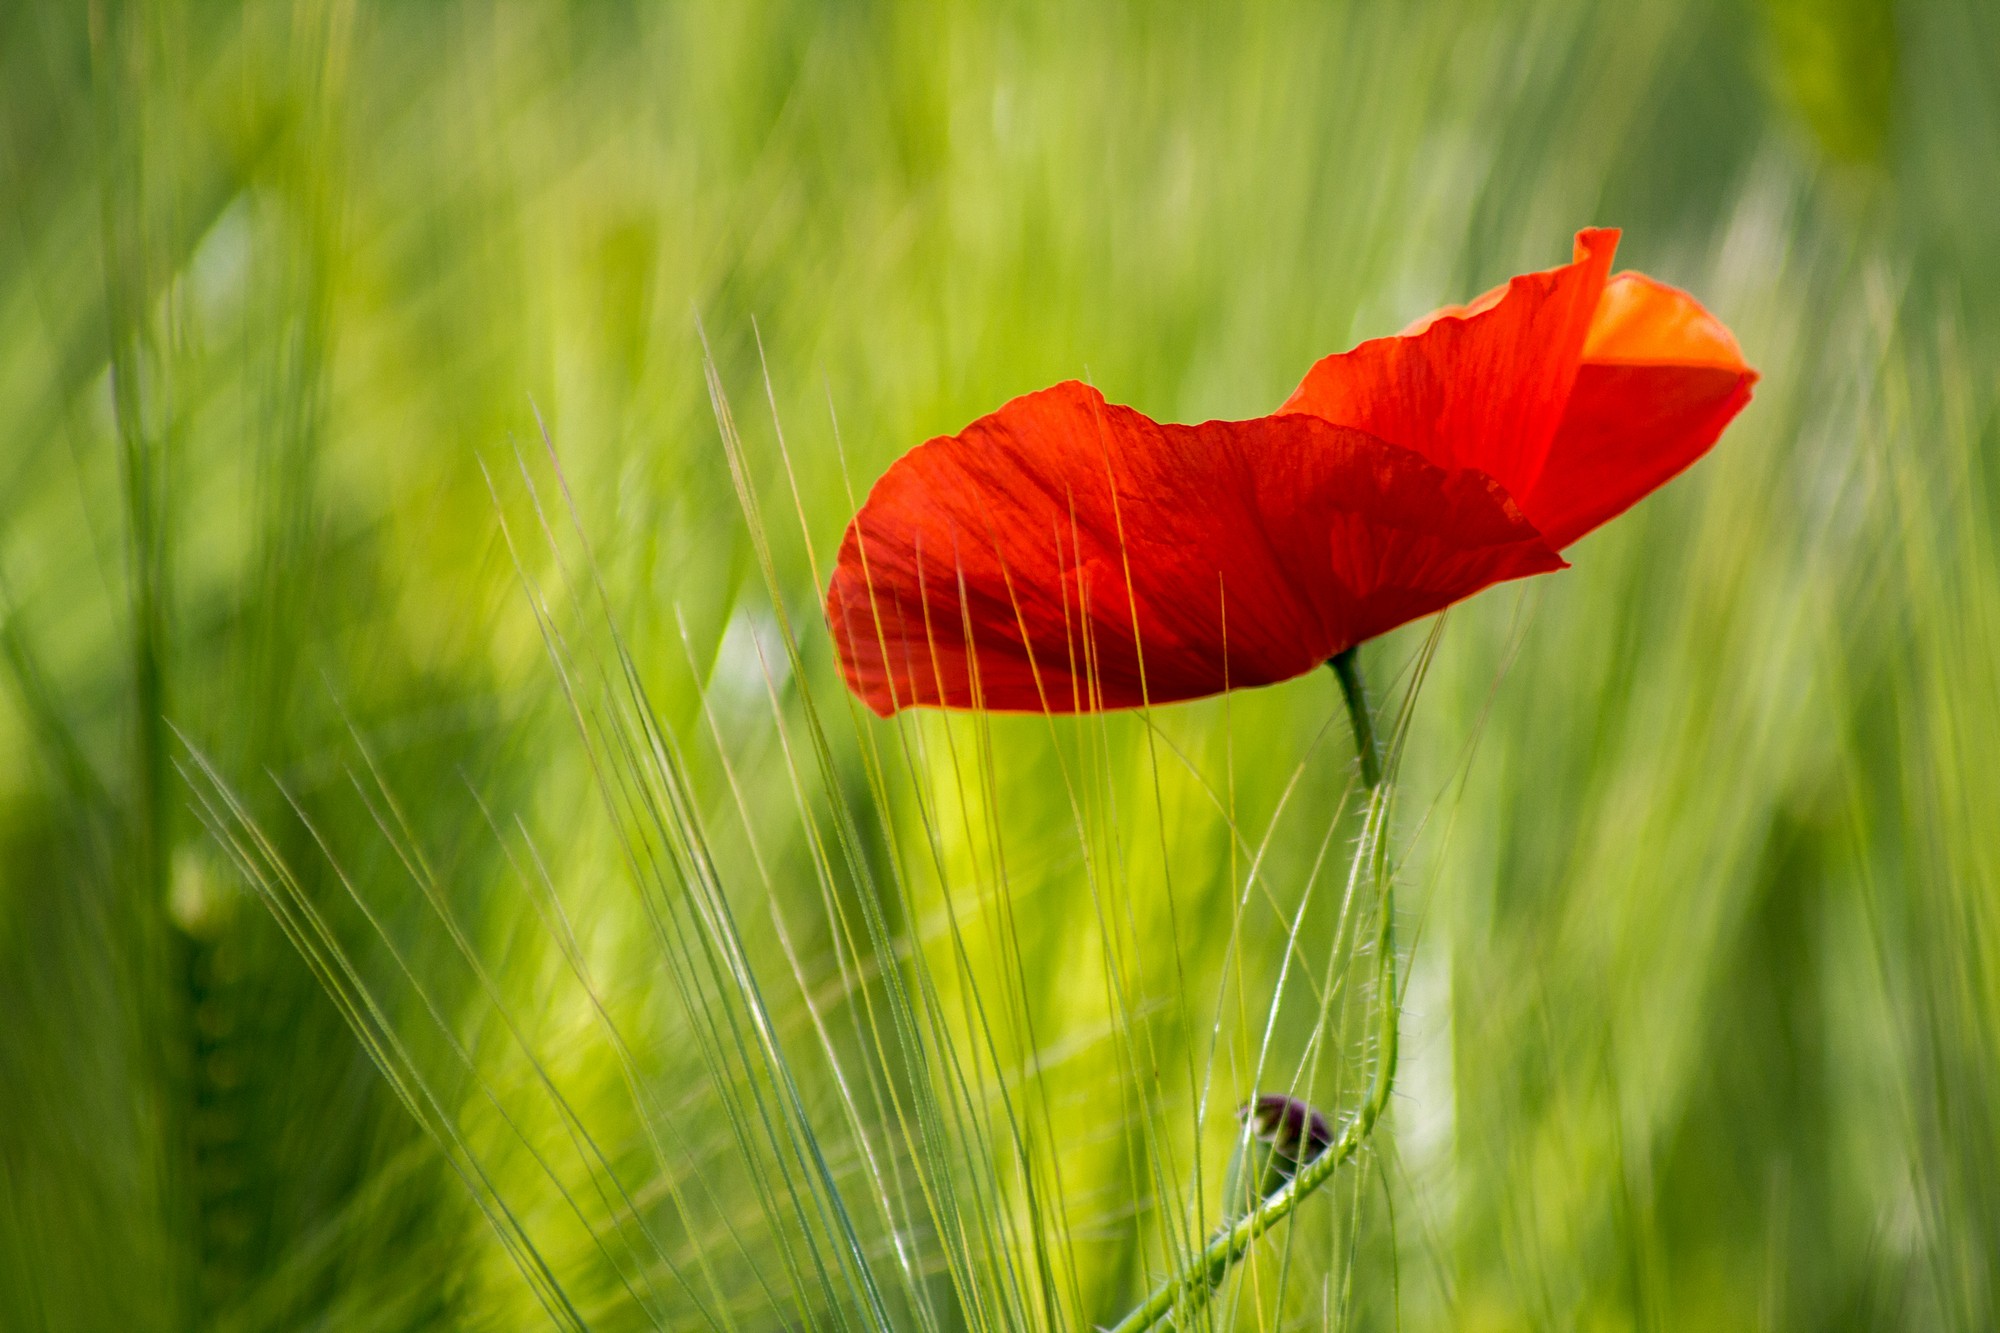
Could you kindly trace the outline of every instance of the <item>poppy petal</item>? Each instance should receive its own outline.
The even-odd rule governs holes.
[[[1161,703],[1296,677],[1357,642],[1438,610],[1495,582],[1563,567],[1498,484],[1472,471],[1447,472],[1409,451],[1306,414],[1187,426],[1159,424],[1075,381],[1018,398],[954,436],[935,439],[904,455],[879,481],[846,533],[825,607],[846,682],[880,715],[917,705],[1063,713]]]
[[[1746,365],[1734,337],[1690,295],[1634,272],[1616,275],[1606,287],[1584,348],[1582,365],[1543,472],[1521,506],[1558,550],[1626,509],[1701,458],[1750,398],[1757,374]]]
[[[1307,413],[1366,432],[1416,452],[1442,468],[1473,468],[1493,478],[1513,496],[1527,494],[1539,478],[1568,402],[1619,237],[1616,229],[1590,229],[1577,233],[1574,262],[1552,270],[1521,275],[1468,305],[1435,312],[1401,335],[1373,340],[1317,362],[1279,412]]]

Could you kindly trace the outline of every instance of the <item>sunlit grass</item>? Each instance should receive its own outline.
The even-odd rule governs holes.
[[[1481,600],[1363,650],[1380,698],[1410,716],[1391,825],[1405,982],[1398,1093],[1366,1150],[1263,1245],[1192,1322],[1235,1327],[1991,1327],[2000,1236],[2000,896],[1996,340],[1994,19],[1977,3],[1289,6],[1240,11],[348,5],[10,7],[0,24],[0,1190],[0,1328],[1078,1328],[1119,1318],[1217,1225],[1244,1098],[1292,1087],[1334,1113],[1359,1104],[1374,1051],[1366,909],[1345,896],[1361,823],[1339,693],[1325,675],[1138,718],[871,717],[840,690],[818,614],[823,575],[854,500],[901,449],[1061,377],[1179,421],[1269,411],[1313,358],[1565,255],[1577,225],[1623,225],[1622,260],[1699,293],[1763,372],[1756,402],[1699,469],[1571,552],[1573,570]]]

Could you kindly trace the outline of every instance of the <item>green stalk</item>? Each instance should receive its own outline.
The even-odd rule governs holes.
[[[1260,1236],[1285,1219],[1366,1142],[1386,1106],[1393,1086],[1399,1039],[1396,993],[1393,883],[1388,873],[1385,832],[1389,790],[1382,782],[1382,765],[1367,707],[1365,690],[1353,648],[1329,662],[1340,681],[1354,731],[1363,781],[1370,794],[1363,834],[1371,872],[1379,888],[1376,944],[1378,1016],[1377,1061],[1367,1098],[1334,1143],[1301,1167],[1287,1184],[1267,1197],[1241,1218],[1217,1232],[1185,1268],[1169,1279],[1106,1333],[1139,1333],[1157,1324],[1183,1303],[1205,1300]]]
[[[1339,681],[1353,730],[1363,786],[1371,792],[1380,786],[1382,776],[1382,763],[1372,724],[1365,686],[1358,662],[1358,647],[1351,647],[1329,660],[1328,664]]]

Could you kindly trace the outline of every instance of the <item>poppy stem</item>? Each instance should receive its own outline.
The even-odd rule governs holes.
[[[1331,1144],[1300,1166],[1291,1179],[1244,1215],[1220,1228],[1186,1264],[1118,1323],[1100,1333],[1141,1333],[1178,1313],[1189,1314],[1207,1300],[1259,1237],[1290,1215],[1302,1201],[1333,1177],[1338,1167],[1353,1158],[1366,1143],[1388,1103],[1395,1077],[1399,1045],[1393,882],[1388,866],[1387,833],[1390,787],[1379,784],[1370,790],[1363,831],[1362,853],[1378,892],[1378,918],[1376,930],[1376,1001],[1378,1008],[1375,1069],[1366,1098]]]
[[[1371,719],[1365,684],[1360,669],[1357,646],[1352,646],[1330,659],[1328,663],[1339,681],[1354,735],[1364,788],[1372,790],[1380,784],[1382,777],[1382,762]]]

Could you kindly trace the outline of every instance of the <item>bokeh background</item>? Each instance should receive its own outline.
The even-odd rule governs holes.
[[[0,1328],[30,1330],[1085,1326],[1114,1319],[1215,1220],[1239,1101],[1272,1084],[1351,1107],[1371,1057],[1347,882],[1350,751],[1330,678],[1107,722],[874,720],[851,709],[831,672],[816,593],[855,495],[907,446],[1062,377],[1176,421],[1267,412],[1316,358],[1567,254],[1577,226],[1623,226],[1621,261],[1699,293],[1764,373],[1755,402],[1701,467],[1570,553],[1575,568],[1452,611],[1427,664],[1421,625],[1367,650],[1380,696],[1410,718],[1392,837],[1402,898],[1404,1065],[1380,1138],[1195,1322],[1252,1327],[1991,1329],[2000,1300],[2000,11],[1980,0],[1565,0],[1223,5],[22,2],[0,9]]]

